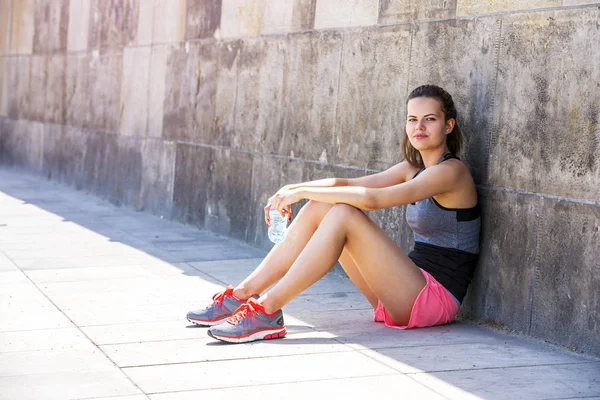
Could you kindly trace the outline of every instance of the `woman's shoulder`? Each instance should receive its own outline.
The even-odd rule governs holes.
[[[416,174],[422,169],[418,167],[413,165],[406,160],[402,161],[396,165],[397,167],[401,172],[404,177],[405,182],[413,179],[416,175]]]

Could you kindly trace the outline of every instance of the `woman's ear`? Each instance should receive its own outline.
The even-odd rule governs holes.
[[[454,118],[452,118],[446,121],[446,130],[445,134],[447,135],[453,131],[456,121]]]

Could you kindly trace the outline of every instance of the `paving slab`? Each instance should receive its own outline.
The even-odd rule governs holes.
[[[394,370],[356,352],[338,352],[340,353],[310,354],[254,359],[242,359],[223,361],[191,363],[144,367],[124,368],[125,373],[143,390],[147,393],[155,393],[179,390],[207,389],[262,385],[365,376],[372,376],[391,375],[396,374]],[[268,371],[268,373],[254,373],[250,371]],[[227,344],[215,344],[214,346],[230,346]],[[237,374],[233,371],[245,371]]]
[[[184,318],[187,311],[206,305],[226,284],[237,284],[262,262],[265,252],[226,237],[111,204],[90,195],[28,174],[0,168],[0,399],[87,399],[154,400],[275,396],[285,393],[287,398],[321,398],[332,393],[341,398],[363,398],[393,394],[400,397],[430,399],[509,398],[537,399],[600,398],[600,360],[531,339],[464,322],[424,329],[396,330],[372,321],[372,307],[347,278],[334,271],[285,306],[284,313],[288,334],[285,339],[238,345],[223,344],[208,337],[205,328],[192,325]]]

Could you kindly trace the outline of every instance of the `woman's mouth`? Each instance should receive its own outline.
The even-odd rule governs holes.
[[[427,137],[427,135],[423,134],[417,134],[413,136],[416,139],[422,139]]]

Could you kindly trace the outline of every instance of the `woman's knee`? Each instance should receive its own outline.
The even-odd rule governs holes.
[[[321,219],[329,212],[334,205],[327,203],[317,201],[313,200],[310,200],[303,206],[302,211],[318,218]]]

